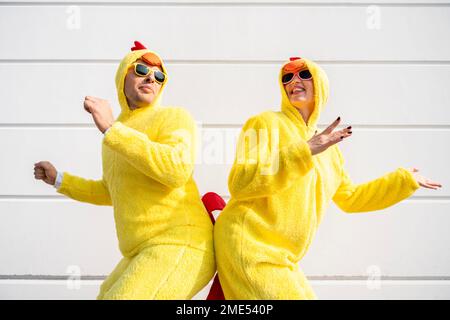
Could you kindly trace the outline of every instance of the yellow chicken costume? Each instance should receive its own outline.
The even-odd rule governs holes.
[[[115,78],[118,97],[122,112],[105,134],[102,145],[103,178],[99,180],[89,180],[64,172],[61,187],[56,191],[73,199],[99,205],[113,205],[117,236],[123,258],[112,272],[102,284],[97,299],[190,299],[211,280],[215,272],[215,265],[213,243],[213,225],[202,202],[196,185],[192,177],[194,164],[196,125],[188,112],[179,107],[160,107],[161,93],[167,81],[162,86],[158,95],[151,105],[130,111],[124,91],[124,81],[128,70],[137,59],[150,52],[160,59],[163,72],[167,74],[164,64],[157,54],[137,43],[138,47],[133,48],[120,63]]]
[[[226,299],[318,299],[298,264],[310,246],[323,215],[331,200],[343,211],[350,213],[379,210],[390,206],[412,195],[419,186],[412,173],[402,167],[379,178],[366,183],[354,185],[344,168],[344,159],[337,144],[312,157],[307,141],[315,134],[317,122],[328,98],[329,90],[327,75],[315,62],[302,58],[313,77],[315,107],[307,125],[298,110],[290,103],[282,82],[282,66],[278,79],[282,95],[280,112],[267,111],[253,117],[246,122],[239,138],[237,153],[228,181],[231,199],[216,221],[214,235],[218,274]],[[256,137],[247,133],[252,131],[259,133]]]

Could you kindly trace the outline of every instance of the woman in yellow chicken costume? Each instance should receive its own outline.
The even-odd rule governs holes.
[[[228,181],[231,199],[216,221],[214,235],[218,274],[226,299],[317,299],[315,294],[298,264],[308,250],[330,200],[334,201],[340,209],[348,213],[378,210],[388,207],[410,196],[421,185],[435,189],[438,185],[417,174],[416,170],[411,171],[402,167],[375,180],[359,185],[353,184],[344,167],[344,159],[336,143],[352,135],[351,127],[332,132],[339,123],[340,118],[321,133],[317,135],[316,124],[328,98],[328,80],[324,71],[315,63],[307,59],[295,57],[281,67],[278,79],[282,96],[280,112],[267,111],[253,117],[246,122],[239,138],[236,156]],[[308,110],[308,95],[311,102]],[[300,107],[303,101],[306,106]]]
[[[215,272],[213,241],[213,225],[202,202],[195,182],[192,177],[194,163],[196,126],[188,112],[178,107],[161,107],[160,102],[162,91],[167,82],[167,72],[160,57],[136,41],[136,46],[122,60],[116,74],[116,84],[121,113],[111,125],[103,125],[94,104],[103,102],[91,96],[85,103],[86,110],[92,114],[97,125],[105,134],[102,147],[103,175],[102,180],[89,180],[64,172],[58,192],[76,200],[101,205],[113,205],[119,245],[123,258],[102,284],[97,299],[190,299],[211,280]],[[130,97],[123,92],[128,73],[133,78],[136,94],[151,94],[158,77],[161,84],[160,90],[151,103],[132,110],[129,104]],[[45,167],[50,163],[38,163],[34,174],[45,179]],[[153,71],[161,71],[165,74],[151,72],[152,62],[159,64],[159,69],[155,67]],[[134,72],[144,73],[136,76]]]

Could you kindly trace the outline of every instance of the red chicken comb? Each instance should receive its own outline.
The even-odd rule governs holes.
[[[290,57],[289,60],[292,61],[298,60],[302,58],[300,57]]]
[[[145,46],[138,41],[134,41],[134,47],[131,48],[131,51],[141,50],[144,49],[148,49]]]

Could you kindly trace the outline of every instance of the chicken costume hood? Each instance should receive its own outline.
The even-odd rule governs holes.
[[[328,100],[329,92],[329,82],[326,73],[315,63],[305,58],[291,57],[289,62],[285,63],[280,70],[278,79],[281,95],[281,110],[297,127],[302,137],[306,138],[307,140],[314,135],[315,130],[317,130],[317,125],[320,116]],[[307,68],[310,72],[312,76],[314,89],[314,109],[309,119],[307,125],[295,106],[290,102],[282,81],[282,77],[285,72],[293,72],[303,68]]]
[[[219,276],[226,299],[317,299],[315,294],[298,264],[309,248],[326,209],[332,200],[343,212],[352,213],[384,209],[412,195],[419,186],[410,172],[402,167],[379,178],[363,184],[353,184],[344,167],[344,158],[337,144],[320,153],[313,156],[307,142],[314,134],[321,113],[328,99],[329,89],[328,79],[324,71],[313,61],[303,58],[292,58],[281,67],[278,78],[281,94],[281,112],[267,111],[250,118],[245,124],[240,135],[235,160],[228,179],[228,183],[231,199],[216,221],[214,235],[216,255]],[[290,102],[282,82],[283,70],[297,67],[302,64],[308,68],[313,77],[315,108],[306,124],[300,113]],[[248,143],[247,130],[262,132],[257,138],[255,144]]]
[[[121,108],[121,113],[117,120],[122,121],[142,112],[148,111],[149,108],[155,107],[159,107],[161,103],[163,91],[168,81],[168,79],[162,84],[158,93],[151,104],[134,110],[130,109],[124,92],[125,80],[128,70],[138,59],[142,59],[150,65],[159,65],[161,69],[166,75],[167,78],[168,73],[160,56],[155,52],[151,51],[138,42],[135,42],[135,46],[131,48],[131,52],[126,55],[121,62],[116,72],[115,81],[119,103]],[[145,59],[146,55],[150,58]]]

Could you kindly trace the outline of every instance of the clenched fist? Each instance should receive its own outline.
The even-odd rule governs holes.
[[[84,102],[84,109],[91,114],[96,125],[99,130],[103,133],[110,127],[111,127],[114,121],[113,113],[108,101],[100,98],[90,96],[86,96]]]
[[[312,155],[314,155],[324,151],[329,147],[341,141],[345,138],[350,136],[352,134],[351,127],[352,126],[333,132],[340,122],[340,117],[338,117],[332,124],[319,134],[315,133],[315,134],[308,142]]]
[[[35,163],[34,166],[34,173],[35,179],[39,180],[43,180],[46,183],[50,185],[54,185],[55,183],[57,172],[56,168],[49,162],[47,161],[40,161],[42,162]]]

